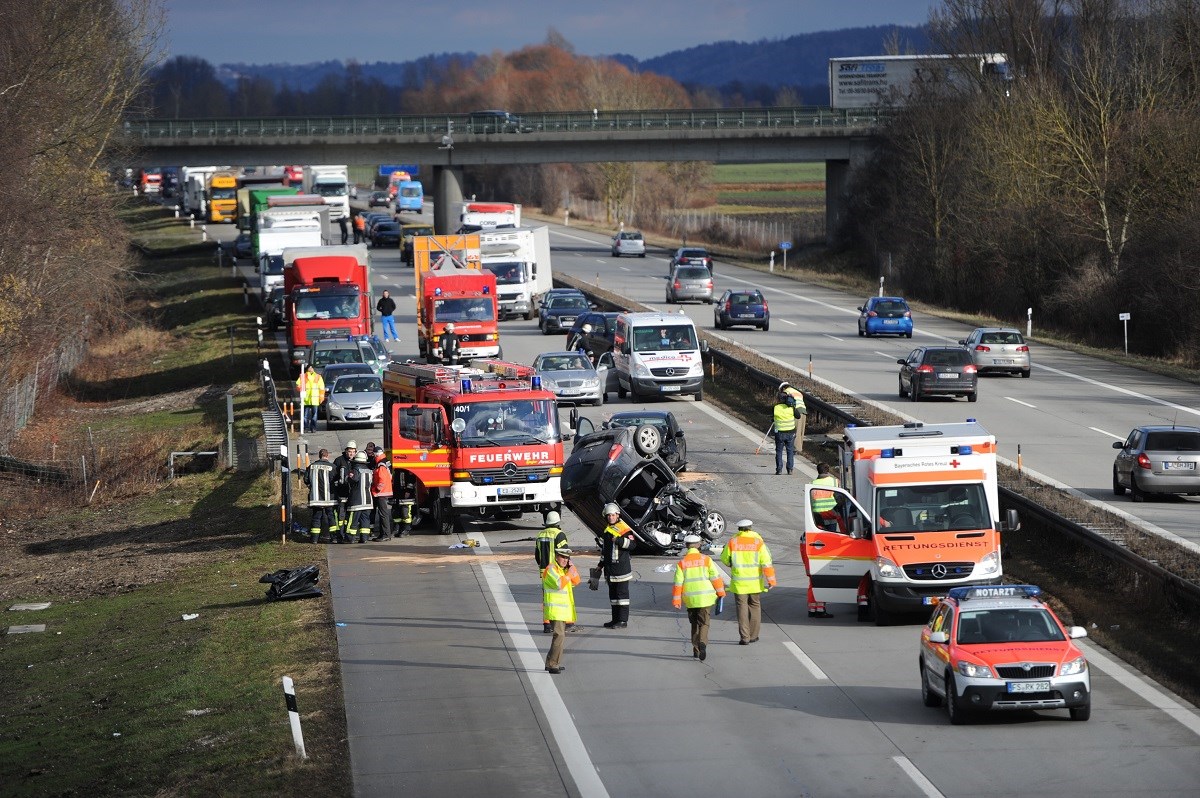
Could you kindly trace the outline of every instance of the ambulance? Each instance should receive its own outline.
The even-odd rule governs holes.
[[[857,604],[859,620],[887,626],[897,615],[926,611],[953,587],[1000,584],[1002,578],[1001,533],[1019,530],[1017,510],[999,511],[995,437],[972,418],[963,423],[909,423],[902,426],[848,427],[838,448],[844,483],[841,487],[808,484],[805,489],[803,555],[816,602]],[[836,509],[814,514],[814,497],[826,506],[831,490]]]

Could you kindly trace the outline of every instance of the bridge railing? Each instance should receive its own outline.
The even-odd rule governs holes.
[[[530,113],[506,117],[482,118],[476,114],[366,116],[332,117],[285,117],[250,119],[154,119],[130,120],[125,123],[126,134],[140,140],[215,138],[224,139],[245,139],[287,137],[440,136],[448,133],[474,135],[517,135],[525,133],[574,133],[578,134],[625,133],[654,130],[698,131],[732,129],[875,128],[886,116],[885,109],[835,109],[824,107],[778,107],[774,108],[663,110],[548,113]]]

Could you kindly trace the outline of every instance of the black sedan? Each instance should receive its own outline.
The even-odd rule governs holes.
[[[248,259],[252,257],[253,253],[253,246],[252,237],[249,232],[242,232],[237,236],[232,245],[232,254],[235,259]]]
[[[598,360],[604,353],[612,351],[614,343],[616,320],[620,313],[616,312],[593,311],[579,315],[567,336],[567,348],[572,349],[582,348],[589,353],[594,361]],[[586,333],[582,332],[584,325],[589,325],[592,329]]]
[[[373,248],[383,248],[387,247],[396,248],[400,247],[402,233],[400,225],[398,223],[390,221],[377,222],[372,229],[371,238],[371,244]]]
[[[578,316],[592,310],[586,298],[581,294],[555,294],[544,300],[539,310],[539,328],[545,335],[565,333],[573,326]]]
[[[977,398],[978,373],[970,353],[960,347],[930,346],[914,348],[907,358],[898,359],[899,371],[899,397],[910,397],[913,402],[932,395],[966,396],[969,402],[975,402]]]
[[[642,442],[644,447],[652,445],[655,439],[642,428],[657,430],[659,444],[656,453],[677,473],[685,472],[687,465],[687,446],[684,432],[680,427],[672,412],[663,410],[644,410],[617,412],[603,424],[601,428],[632,427],[638,430],[639,436],[647,439]]]
[[[371,193],[368,202],[368,207],[388,207],[392,199],[386,191],[375,191]]]

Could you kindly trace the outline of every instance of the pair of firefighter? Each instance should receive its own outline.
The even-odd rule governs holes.
[[[836,509],[837,504],[834,492],[828,488],[839,487],[840,483],[827,463],[819,463],[817,470],[817,477],[812,484],[826,486],[819,490],[813,490],[811,494],[811,509],[817,524],[826,528],[838,528],[841,522]],[[805,570],[809,577],[809,584],[807,593],[808,618],[829,618],[834,616],[827,611],[825,602],[816,601],[812,586],[807,548],[802,538],[800,549]]]
[[[328,460],[329,450],[320,450],[316,461],[309,466],[305,479],[310,491],[309,505],[313,512],[309,530],[311,542],[318,543],[324,534],[330,542],[351,543],[365,543],[371,538],[373,510],[380,528],[375,540],[386,540],[392,536],[392,504],[393,493],[391,467],[382,448],[373,452],[374,463],[366,452],[357,452],[356,441],[349,441],[343,453],[331,464]],[[334,512],[335,504],[338,511],[335,518]]]

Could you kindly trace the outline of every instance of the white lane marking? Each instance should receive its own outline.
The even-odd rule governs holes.
[[[1088,428],[1092,430],[1109,437],[1115,440],[1119,440],[1123,441],[1126,436],[1115,435],[1104,430],[1099,428],[1093,427]]]
[[[608,793],[584,745],[577,729],[551,675],[545,672],[545,663],[528,630],[528,626],[497,563],[482,562],[481,569],[505,626],[512,640],[522,666],[527,672],[532,687],[550,726],[551,735],[560,749],[564,761],[581,795],[606,798]],[[475,534],[480,543],[476,550],[477,554],[491,555],[491,549],[483,534]]]
[[[897,359],[894,354],[885,353],[877,350],[875,350],[874,353],[890,360],[894,361]]]
[[[832,340],[842,342],[848,339],[842,337],[833,335],[828,333],[823,333],[822,335]]]
[[[786,319],[775,319],[778,321],[788,324],[792,326],[798,326],[797,323],[791,321]]]
[[[1124,667],[1116,661],[1101,653],[1097,645],[1091,643],[1087,647],[1086,658],[1090,666],[1097,666],[1108,675],[1195,734],[1200,736],[1200,718],[1195,711],[1184,706],[1142,678]]]
[[[912,763],[907,757],[901,756],[894,756],[893,759],[925,795],[929,798],[944,798],[944,796]]]
[[[790,641],[786,641],[782,644],[807,668],[814,678],[821,680],[828,680],[827,676],[813,660],[796,644]]]
[[[1028,407],[1032,409],[1036,409],[1036,406],[1009,396],[1005,396],[1004,398],[1015,403]]]

